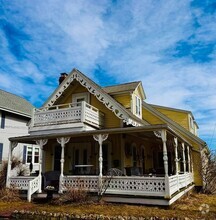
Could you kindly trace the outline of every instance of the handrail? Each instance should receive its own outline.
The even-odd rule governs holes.
[[[100,112],[97,108],[83,101],[84,102],[69,103],[51,106],[52,107],[45,107],[37,109],[34,110],[32,118],[32,127],[33,127],[56,124],[73,123],[83,122],[99,128],[104,126],[104,113]]]
[[[39,176],[38,176],[32,180],[29,181],[28,188],[27,198],[28,202],[31,202],[31,195],[37,191],[39,190],[39,185],[40,181],[39,180]]]

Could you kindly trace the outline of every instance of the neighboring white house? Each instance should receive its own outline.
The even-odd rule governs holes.
[[[10,144],[8,138],[15,136],[22,136],[28,134],[28,124],[31,118],[31,113],[33,108],[33,105],[21,97],[7,92],[0,89],[0,167],[3,161],[7,161],[8,157],[9,144]],[[20,163],[21,162],[28,165],[33,164],[33,171],[38,170],[39,154],[39,149],[37,145],[19,143],[17,147],[13,150],[13,155],[20,159]]]

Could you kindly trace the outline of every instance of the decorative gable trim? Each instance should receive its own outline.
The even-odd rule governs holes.
[[[62,83],[60,86],[54,93],[48,101],[49,102],[45,103],[44,107],[49,107],[53,105],[56,101],[74,80],[76,80],[92,94],[110,110],[120,119],[122,119],[126,124],[130,124],[134,126],[141,126],[142,124],[130,118],[126,111],[116,102],[96,84],[86,77],[83,74],[76,70],[73,70],[68,76]]]

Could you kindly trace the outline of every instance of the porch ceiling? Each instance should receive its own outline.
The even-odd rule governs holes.
[[[9,138],[10,141],[22,143],[35,143],[35,140],[44,139],[50,139],[62,137],[75,137],[90,136],[98,134],[128,134],[130,133],[147,137],[149,137],[149,135],[153,135],[152,131],[157,131],[163,129],[170,130],[168,131],[172,132],[168,125],[164,124],[160,124],[158,125],[148,125],[136,127],[119,128],[105,129],[91,131],[71,132],[66,133],[62,134],[56,134],[36,135],[29,135],[25,136],[13,137]]]
[[[35,144],[35,141],[41,139],[52,139],[62,137],[75,137],[90,136],[98,134],[130,134],[141,137],[142,138],[149,138],[154,137],[156,138],[153,133],[153,131],[156,131],[164,129],[168,131],[168,135],[171,134],[181,139],[185,142],[187,142],[180,137],[166,124],[160,124],[156,125],[150,125],[135,127],[120,128],[106,129],[96,130],[92,131],[72,132],[61,134],[56,133],[43,135],[30,135],[26,136],[12,137],[8,139],[13,142],[26,143]]]

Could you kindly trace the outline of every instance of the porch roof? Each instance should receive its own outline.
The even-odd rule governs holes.
[[[89,131],[69,132],[62,134],[57,133],[42,135],[28,135],[26,136],[12,137],[8,139],[13,142],[26,143],[35,143],[36,140],[43,139],[50,139],[62,137],[75,137],[90,136],[100,134],[139,134],[144,132],[146,133],[152,131],[158,131],[163,129],[167,130],[167,131],[186,143],[189,143],[184,138],[180,137],[166,124],[159,124],[155,125],[149,125],[134,127],[119,128],[105,129]]]

